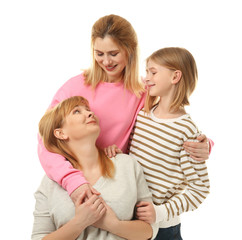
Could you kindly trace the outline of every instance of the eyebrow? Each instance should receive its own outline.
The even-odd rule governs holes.
[[[152,67],[148,68],[148,67],[145,69],[150,70],[158,70],[154,67]]]
[[[108,51],[108,53],[119,52],[121,50],[117,49],[115,50]],[[103,52],[97,49],[94,49],[94,51],[98,52],[103,53]]]

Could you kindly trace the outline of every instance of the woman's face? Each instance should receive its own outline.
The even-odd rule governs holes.
[[[109,82],[117,82],[122,80],[122,74],[125,67],[127,63],[127,58],[124,50],[113,41],[111,37],[107,36],[104,38],[97,38],[94,43],[94,51],[95,59],[101,68],[106,72],[108,79]]]
[[[98,137],[100,130],[99,123],[97,118],[94,114],[87,106],[83,106],[79,105],[74,108],[70,113],[70,114],[66,116],[65,121],[62,128],[63,133],[66,139],[70,140],[73,139],[77,140],[85,137],[86,136],[93,136],[93,134]]]

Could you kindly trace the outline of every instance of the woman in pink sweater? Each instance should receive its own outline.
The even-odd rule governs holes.
[[[73,96],[82,96],[88,100],[91,108],[99,118],[101,131],[100,135],[97,141],[97,145],[102,148],[115,144],[124,152],[127,152],[127,146],[130,134],[136,119],[137,114],[144,104],[145,91],[141,80],[139,76],[138,65],[138,44],[136,34],[132,26],[128,21],[121,17],[116,15],[109,15],[103,17],[96,21],[92,28],[91,40],[93,59],[93,64],[89,69],[67,81],[57,92],[52,101],[51,106],[52,107],[63,100]],[[73,201],[75,201],[82,191],[86,191],[89,198],[94,193],[98,194],[85,179],[81,171],[74,169],[70,163],[63,157],[57,154],[51,153],[46,150],[40,138],[39,137],[38,152],[40,161],[48,177],[55,181],[65,189],[67,190]],[[206,138],[204,135],[199,139],[201,142],[188,146],[188,151],[194,148],[190,153],[195,157],[203,160],[208,158],[209,151]]]

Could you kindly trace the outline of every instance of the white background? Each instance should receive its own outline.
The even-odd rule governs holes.
[[[37,152],[37,138],[38,122],[45,111],[56,91],[69,78],[80,73],[80,69],[89,67],[90,61],[90,34],[92,25],[98,18],[111,13],[118,14],[129,20],[136,30],[139,39],[141,54],[141,74],[144,75],[144,61],[147,56],[159,48],[171,46],[185,47],[193,54],[197,62],[199,73],[199,82],[191,100],[191,105],[187,110],[202,131],[216,143],[210,158],[207,162],[211,183],[211,194],[196,212],[182,214],[182,235],[184,240],[215,239],[240,239],[241,226],[241,160],[241,126],[240,122],[241,102],[241,64],[242,48],[241,27],[242,19],[239,1],[193,0],[126,1],[56,0],[32,0],[12,1],[0,1],[0,128],[1,138],[0,142],[1,158],[0,190],[1,239],[30,239],[33,219],[32,213],[35,205],[33,194],[37,188],[44,173],[38,159]]]

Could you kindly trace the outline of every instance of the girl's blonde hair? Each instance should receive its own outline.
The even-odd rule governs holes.
[[[124,50],[127,58],[127,64],[123,71],[123,77],[124,87],[134,93],[138,96],[140,96],[140,94],[144,89],[141,80],[139,76],[138,47],[138,42],[136,33],[131,24],[125,19],[119,16],[111,14],[103,17],[97,20],[94,24],[92,28],[91,39],[91,44],[93,61],[93,65],[89,69],[84,72],[85,80],[86,84],[91,85],[94,89],[100,81],[105,81],[107,78],[107,74],[98,64],[95,59],[94,44],[96,39],[100,38],[104,39],[106,36],[111,37],[114,42],[120,47]]]
[[[65,121],[65,117],[77,106],[87,106],[89,109],[89,102],[84,98],[79,96],[75,96],[67,99],[63,101],[57,105],[53,108],[48,110],[42,118],[39,123],[39,132],[43,140],[45,146],[48,151],[59,154],[63,156],[72,164],[74,168],[82,168],[82,166],[78,163],[77,158],[73,152],[69,148],[65,140],[58,139],[54,134],[54,130],[62,127]],[[98,148],[99,154],[99,158],[102,175],[106,177],[113,177],[114,171],[114,165],[112,161],[107,157],[102,149]]]
[[[195,60],[192,55],[189,51],[183,48],[173,47],[168,48],[164,48],[156,51],[146,59],[146,66],[150,60],[154,61],[155,63],[174,71],[179,70],[183,73],[180,80],[175,86],[176,87],[174,95],[173,100],[170,106],[170,110],[177,111],[181,107],[185,107],[183,106],[189,105],[189,98],[195,88],[197,81],[198,77],[197,68]],[[159,97],[155,96],[151,96],[147,94],[145,105],[145,111],[148,112],[159,102]]]

